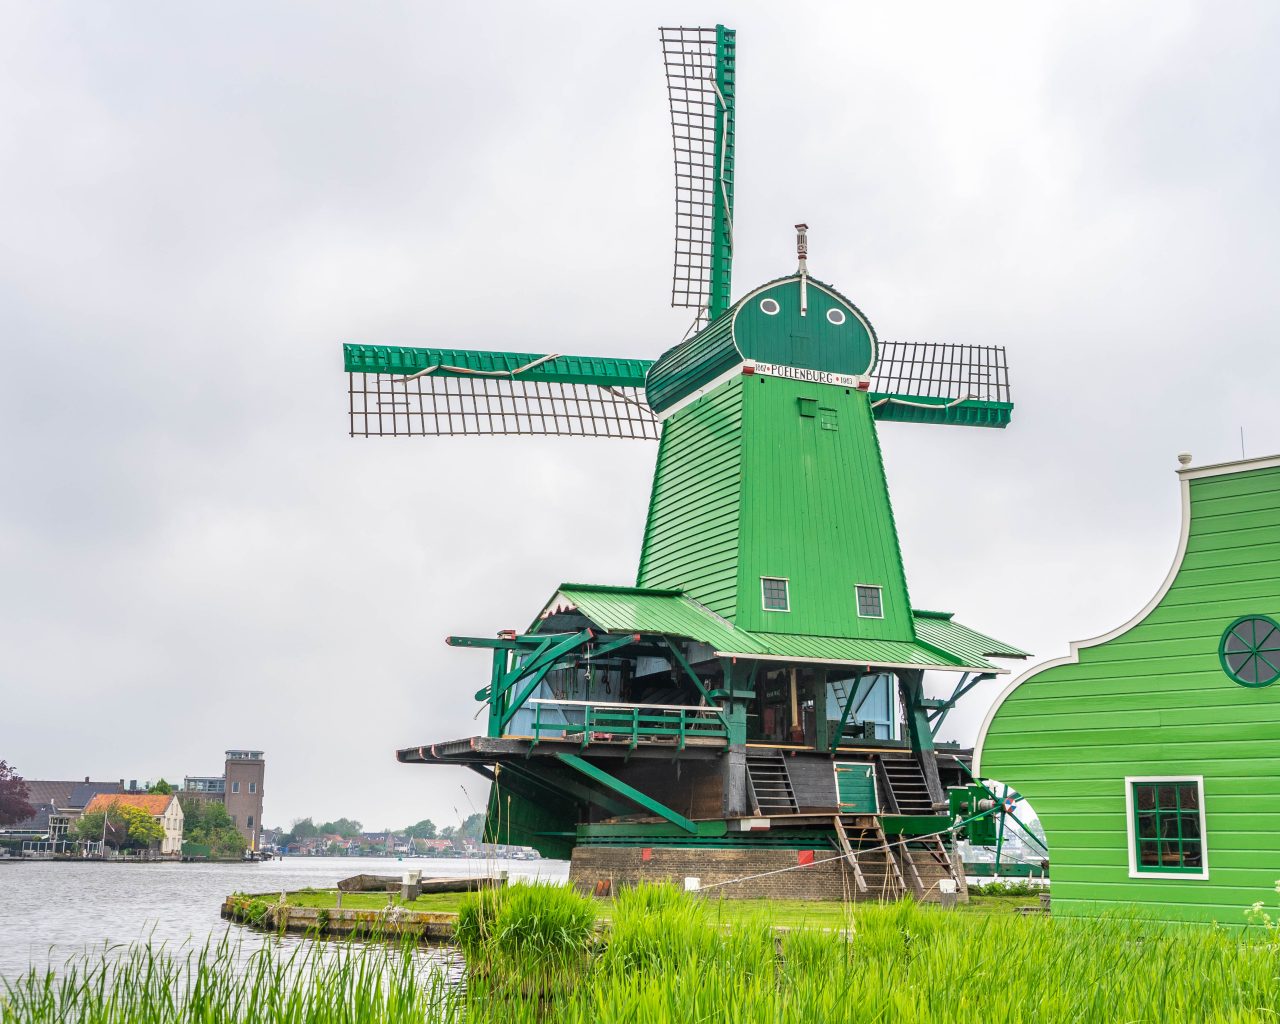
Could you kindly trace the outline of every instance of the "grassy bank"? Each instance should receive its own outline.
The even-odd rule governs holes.
[[[467,896],[460,909],[457,938],[468,968],[465,988],[453,986],[410,948],[306,943],[294,951],[271,946],[240,963],[226,945],[177,956],[142,945],[120,957],[92,956],[58,975],[33,972],[4,987],[2,1024],[142,1024],[146,1022],[429,1022],[433,1024],[544,1022],[786,1024],[793,1022],[1113,1022],[1272,1022],[1280,1005],[1280,945],[1265,931],[1160,927],[1137,919],[1063,920],[1012,914],[950,913],[909,904],[849,907],[835,930],[804,926],[779,934],[764,917],[734,914],[734,903],[693,899],[671,888],[651,887],[622,892],[614,902],[607,937],[596,930],[598,905],[563,886],[518,886]]]
[[[792,900],[758,900],[716,899],[717,915],[723,921],[764,923],[787,927],[842,927],[848,911],[847,905],[839,902]],[[456,913],[472,895],[461,893],[425,894],[412,901],[402,901],[398,895],[385,893],[342,893],[341,908],[355,910],[380,910],[390,904],[407,910]],[[957,905],[957,912],[964,914],[1014,913],[1020,907],[1039,907],[1038,894],[1024,895],[975,896],[968,903]],[[337,891],[330,889],[308,889],[285,894],[288,906],[330,910],[338,909]],[[594,901],[597,917],[607,921],[613,916],[614,900]],[[254,898],[275,904],[278,894],[263,894]]]

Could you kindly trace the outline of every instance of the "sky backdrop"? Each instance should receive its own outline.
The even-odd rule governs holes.
[[[1280,291],[1273,283],[1280,263],[1280,7],[1272,3],[709,3],[38,4],[0,2],[0,347],[0,753],[29,777],[120,779],[219,773],[226,747],[266,750],[266,823],[353,815],[369,828],[458,819],[483,805],[485,789],[469,772],[396,765],[395,747],[470,735],[484,727],[471,694],[488,680],[485,653],[446,648],[442,637],[525,627],[561,581],[633,583],[656,444],[588,439],[349,439],[340,346],[345,341],[654,357],[682,336],[689,314],[668,308],[673,206],[671,142],[656,26],[727,23],[739,30],[735,295],[794,268],[793,224],[810,224],[810,270],[858,303],[884,338],[1006,346],[1017,409],[1005,432],[886,423],[881,435],[913,600],[1049,658],[1135,614],[1165,577],[1178,535],[1177,452],[1207,463],[1240,457],[1280,451]],[[1000,684],[986,683],[946,727],[967,742]]]

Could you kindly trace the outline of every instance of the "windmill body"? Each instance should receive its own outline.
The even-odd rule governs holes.
[[[948,829],[956,814],[971,817],[989,794],[967,774],[966,751],[933,741],[945,713],[974,685],[1004,671],[995,660],[1026,654],[956,622],[951,615],[911,606],[877,434],[877,420],[1003,427],[1012,413],[1002,350],[973,347],[881,343],[869,319],[834,287],[808,276],[806,230],[800,225],[798,273],[758,286],[731,304],[735,40],[731,29],[663,29],[677,175],[677,236],[673,302],[698,310],[692,334],[654,360],[347,345],[351,433],[358,435],[550,434],[660,440],[635,587],[562,583],[523,632],[449,639],[450,644],[490,651],[488,681],[475,695],[487,708],[486,734],[400,750],[402,763],[464,764],[493,781],[486,837],[573,859],[572,878],[586,888],[647,878],[696,877],[730,895],[933,897],[947,876],[964,886]],[[956,681],[949,699],[925,698],[924,672],[947,672]],[[979,839],[992,820],[983,816],[968,826]],[[734,881],[766,870],[773,882]]]

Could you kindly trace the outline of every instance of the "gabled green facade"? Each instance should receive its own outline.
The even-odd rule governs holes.
[[[1260,626],[1256,632],[1263,660],[1251,662],[1246,643],[1228,640],[1240,620],[1280,623],[1280,457],[1180,471],[1184,525],[1175,564],[1157,597],[1132,621],[1095,640],[1073,645],[1070,657],[1037,668],[1015,681],[994,706],[978,738],[974,771],[1017,788],[1038,813],[1049,840],[1055,914],[1084,914],[1131,903],[1157,918],[1243,924],[1245,910],[1260,899],[1273,906],[1280,873],[1280,684],[1256,685],[1258,667],[1280,662],[1280,638]],[[1247,666],[1243,683],[1232,677],[1226,656],[1235,642],[1241,649],[1234,662]]]

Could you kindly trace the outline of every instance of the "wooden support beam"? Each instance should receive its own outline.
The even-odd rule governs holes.
[[[575,754],[559,753],[557,757],[560,761],[677,826],[691,834],[697,834],[697,826],[689,819],[644,793],[601,769]]]
[[[837,814],[833,819],[837,839],[845,858],[852,866],[858,891],[866,892],[868,887],[858,862],[857,857],[851,846],[841,817]]]

